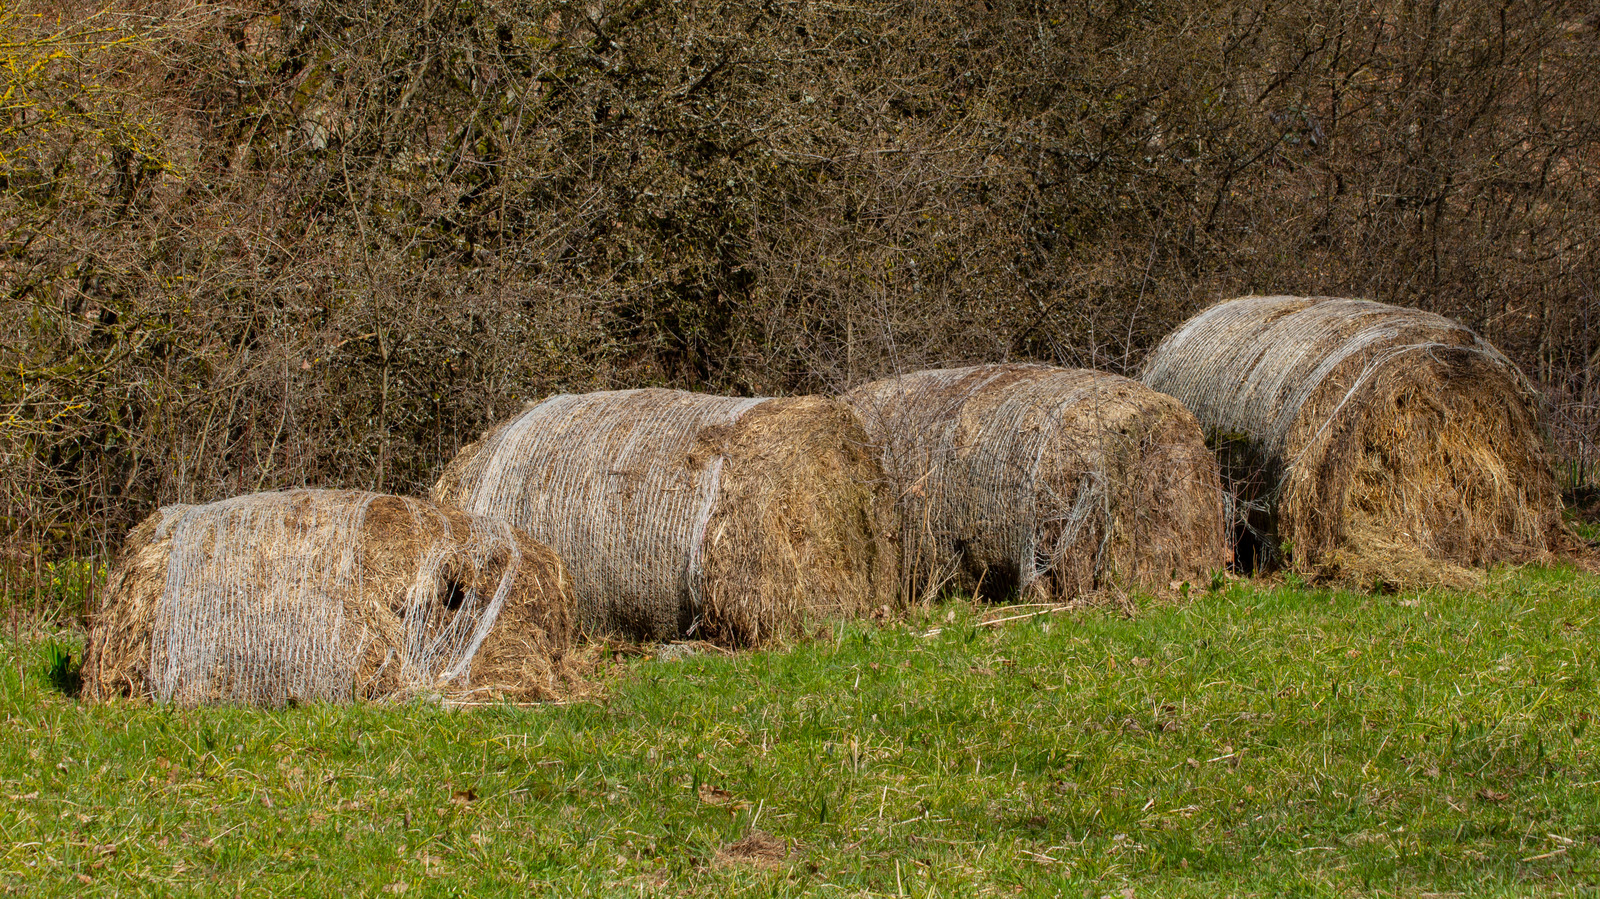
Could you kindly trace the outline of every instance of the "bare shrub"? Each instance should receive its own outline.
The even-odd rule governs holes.
[[[1316,0],[1043,5],[1012,0],[873,3],[619,0],[455,3],[256,0],[229,7],[175,0],[115,0],[106,8],[24,0],[0,18],[0,40],[26,77],[0,125],[0,278],[0,449],[7,466],[6,543],[21,550],[98,546],[160,504],[305,483],[419,492],[467,436],[546,392],[660,385],[758,395],[820,390],[933,364],[1030,359],[1129,374],[1166,331],[1216,298],[1252,292],[1361,296],[1458,317],[1507,352],[1552,401],[1570,481],[1594,478],[1595,377],[1600,25],[1583,3]]]

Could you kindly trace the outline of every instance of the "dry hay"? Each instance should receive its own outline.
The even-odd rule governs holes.
[[[996,598],[1016,591],[1044,601],[1072,598],[1102,590],[1166,592],[1173,580],[1189,580],[1227,565],[1221,487],[1216,465],[1192,416],[1178,403],[1124,377],[1038,365],[1005,364],[918,372],[861,385],[846,397],[862,413],[901,500],[907,565],[921,590],[938,589],[942,582]]]
[[[1398,587],[1473,582],[1472,568],[1535,556],[1548,550],[1560,529],[1560,502],[1539,420],[1539,398],[1516,366],[1469,328],[1437,315],[1363,300],[1253,296],[1220,303],[1188,321],[1165,339],[1146,363],[1144,383],[1178,398],[1193,410],[1218,453],[1235,505],[1241,561],[1275,565],[1286,551],[1293,567],[1317,576]]]
[[[718,868],[735,867],[747,865],[774,871],[800,855],[801,845],[760,830],[751,830],[743,838],[718,848],[711,863]]]
[[[573,571],[581,629],[588,635],[663,640],[692,636],[732,646],[806,636],[823,619],[856,617],[898,602],[896,527],[873,499],[882,472],[852,411],[840,402],[823,398],[733,399],[659,388],[550,397],[500,425],[456,456],[432,491],[436,500],[477,512],[504,516],[555,548]]]
[[[318,700],[339,701],[432,694],[551,699],[561,688],[572,636],[570,583],[556,555],[504,522],[401,497],[349,491],[297,490],[244,496],[207,505],[162,507],[128,535],[89,630],[84,668],[84,695],[98,700],[123,695],[189,706],[205,703],[246,703],[276,706]]]

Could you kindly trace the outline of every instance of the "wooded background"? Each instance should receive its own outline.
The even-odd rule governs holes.
[[[1599,426],[1600,18],[1592,3],[1551,0],[915,0],[911,2],[304,0],[250,2],[21,0],[0,9],[0,288],[0,540],[13,563],[107,548],[155,505],[299,484],[419,491],[486,424],[549,392],[660,385],[739,394],[833,391],[884,373],[936,364],[1031,359],[1131,373],[1168,329],[1215,300],[1251,292],[1345,295],[1419,307],[1462,319],[1508,352],[1548,397],[1553,440],[1569,489],[1594,484]]]

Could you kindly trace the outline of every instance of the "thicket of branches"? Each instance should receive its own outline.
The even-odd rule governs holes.
[[[1246,292],[1351,294],[1459,316],[1503,347],[1549,395],[1560,449],[1581,481],[1599,435],[1600,20],[1588,3],[1541,0],[921,0],[862,2],[727,0],[258,0],[233,7],[187,0],[119,0],[112,6],[27,0],[0,13],[0,51],[7,81],[0,119],[0,453],[5,461],[3,529],[14,548],[110,542],[155,505],[301,483],[418,491],[486,423],[549,391],[662,384],[743,394],[832,390],[903,367],[1026,358],[1128,373],[1169,328],[1213,300]]]

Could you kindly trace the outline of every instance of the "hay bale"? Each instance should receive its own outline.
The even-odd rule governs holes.
[[[1215,463],[1192,416],[1176,402],[1128,379],[1103,373],[1038,365],[1010,364],[918,372],[861,385],[846,396],[867,423],[900,498],[908,566],[923,589],[937,589],[943,580],[994,598],[1016,591],[1044,600],[1066,599],[1108,588],[1166,592],[1173,579],[1192,579],[1227,565],[1221,487]]]
[[[1471,582],[1470,568],[1542,554],[1560,528],[1560,501],[1539,423],[1539,397],[1516,367],[1490,344],[1465,326],[1432,313],[1351,299],[1252,296],[1221,303],[1191,319],[1166,338],[1145,364],[1144,383],[1179,398],[1195,413],[1222,459],[1224,477],[1235,500],[1240,559],[1276,564],[1286,550],[1293,566],[1315,575],[1402,586]]]
[[[874,485],[883,475],[852,411],[837,401],[817,397],[736,399],[660,389],[553,396],[497,427],[456,456],[433,489],[434,499],[473,511],[504,516],[555,548],[572,569],[582,630],[593,636],[619,635],[651,641],[693,636],[735,646],[802,636],[821,619],[858,616],[898,601],[896,529],[874,502]]]
[[[572,636],[570,583],[557,556],[502,521],[469,515],[408,498],[350,491],[296,490],[245,496],[201,506],[165,506],[129,533],[91,624],[83,669],[85,696],[103,700],[120,694],[186,705],[223,702],[273,705],[317,700],[342,701],[441,692],[552,698],[560,688]]]

